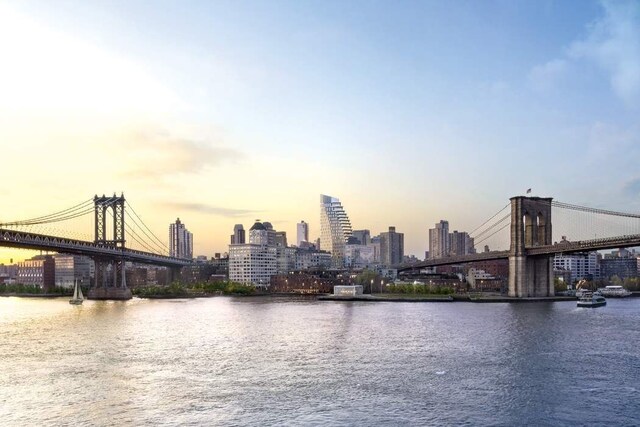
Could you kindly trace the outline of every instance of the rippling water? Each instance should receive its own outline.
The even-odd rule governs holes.
[[[507,304],[334,302],[300,298],[218,298],[189,300],[133,300],[126,302],[85,301],[83,306],[70,306],[65,299],[0,298],[0,425],[423,425],[640,425],[640,299],[608,300],[606,308],[578,309],[573,302]]]

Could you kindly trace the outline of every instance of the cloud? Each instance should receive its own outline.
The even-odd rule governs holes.
[[[197,174],[227,162],[235,162],[245,158],[244,154],[239,150],[222,145],[213,138],[204,138],[200,140],[192,138],[175,136],[165,130],[157,130],[145,131],[135,130],[125,133],[120,139],[121,149],[126,150],[126,166],[123,175],[130,178],[153,179],[163,176],[181,174]]]
[[[528,80],[534,88],[541,91],[545,91],[551,89],[565,73],[567,69],[567,61],[560,59],[556,59],[547,62],[547,63],[533,67],[528,76]]]
[[[238,217],[242,217],[261,212],[262,211],[257,210],[237,209],[220,207],[197,203],[169,202],[171,203],[164,203],[164,206],[176,210],[185,210],[233,218]]]
[[[611,86],[616,95],[629,104],[635,102],[640,98],[640,2],[633,1],[603,1],[604,16],[589,26],[589,33],[585,39],[572,43],[568,51],[569,57],[575,59],[585,59],[594,62],[609,73]]]

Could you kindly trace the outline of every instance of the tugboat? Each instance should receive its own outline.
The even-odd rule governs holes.
[[[593,308],[602,306],[606,305],[606,301],[604,297],[598,292],[593,293],[591,292],[585,292],[579,299],[577,303],[577,307],[588,307]]]

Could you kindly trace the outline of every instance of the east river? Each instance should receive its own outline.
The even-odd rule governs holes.
[[[578,309],[574,301],[545,303],[384,303],[319,301],[304,298],[218,297],[209,299],[108,302],[87,301],[81,306],[70,306],[66,299],[0,298],[0,426],[55,425],[258,425],[472,425],[640,425],[640,298],[609,299],[605,308]]]

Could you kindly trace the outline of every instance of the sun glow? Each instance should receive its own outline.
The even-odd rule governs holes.
[[[0,108],[16,112],[28,111],[60,115],[71,113],[116,115],[129,114],[136,112],[153,113],[168,111],[182,105],[176,97],[134,61],[41,25],[5,6],[0,6],[0,50],[3,55],[3,65],[0,69]]]

